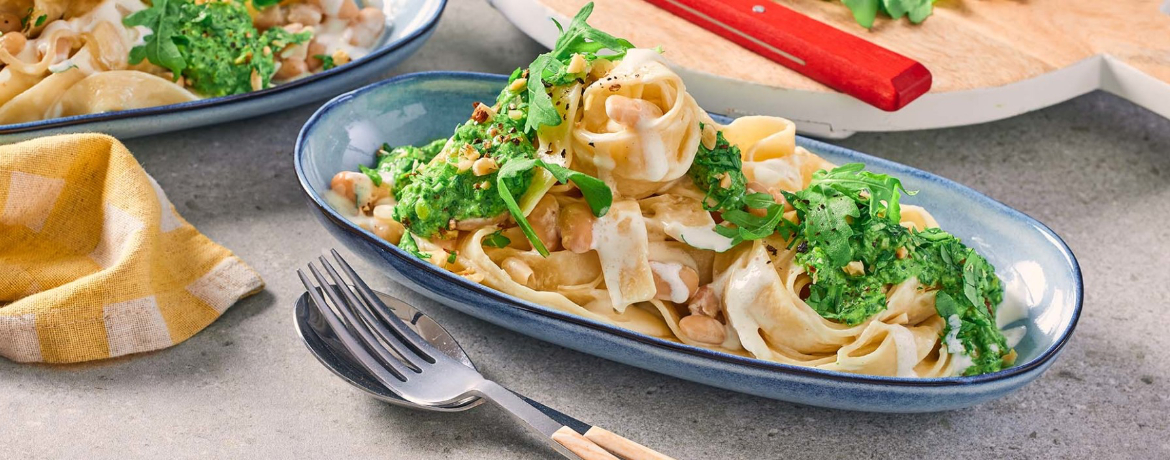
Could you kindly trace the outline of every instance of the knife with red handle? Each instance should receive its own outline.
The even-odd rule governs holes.
[[[928,91],[932,82],[931,72],[920,63],[887,49],[847,33],[768,0],[646,0],[655,5],[825,85],[886,111],[896,111]]]

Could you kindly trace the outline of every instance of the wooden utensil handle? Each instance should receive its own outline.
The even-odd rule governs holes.
[[[675,460],[670,457],[660,453],[601,428],[592,427],[583,435],[567,427],[563,427],[552,435],[552,439],[585,460]]]
[[[761,0],[646,0],[651,3],[767,58],[841,92],[848,94],[880,109],[890,111],[899,109],[929,90],[932,82],[931,73],[920,63],[868,41],[840,30],[771,1]]]
[[[584,436],[599,446],[623,458],[633,460],[674,460],[674,459],[602,428],[594,426],[587,431]]]

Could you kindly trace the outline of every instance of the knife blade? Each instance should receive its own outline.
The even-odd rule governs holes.
[[[665,455],[622,437],[600,427],[594,426],[517,393],[516,395],[530,405],[548,417],[580,435],[597,446],[618,457],[626,459],[651,460],[674,460],[673,458]]]
[[[585,435],[593,426],[561,412],[555,409],[549,407],[520,394],[515,393],[522,399],[550,418],[564,426],[568,427],[580,434]]]

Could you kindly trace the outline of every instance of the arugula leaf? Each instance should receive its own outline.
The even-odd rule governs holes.
[[[252,5],[258,10],[266,8],[275,5],[279,4],[282,0],[252,0]]]
[[[789,200],[794,207],[801,222],[802,236],[811,245],[822,248],[829,265],[823,268],[838,269],[856,259],[850,240],[858,234],[853,227],[866,228],[861,222],[871,220],[881,223],[898,224],[900,217],[899,192],[910,194],[896,178],[864,171],[864,164],[853,163],[841,166],[829,171],[816,171],[810,184],[805,190],[789,195]],[[864,209],[866,218],[860,221]]]
[[[915,24],[921,23],[933,13],[933,6],[934,0],[917,0],[916,5],[912,5],[908,7],[908,17],[911,22]]]
[[[954,315],[962,315],[963,310],[955,299],[945,292],[939,291],[941,292],[936,293],[935,304],[937,313],[945,320]]]
[[[824,317],[851,325],[859,323],[886,308],[885,285],[898,283],[913,275],[912,267],[897,257],[896,251],[909,240],[908,230],[900,226],[899,195],[905,190],[897,179],[864,171],[864,165],[855,163],[844,165],[829,171],[817,171],[807,189],[784,195],[796,211],[799,224],[790,224],[783,229],[796,235],[793,244],[800,240],[795,261],[805,266],[814,281],[807,301],[811,307]],[[842,268],[854,261],[860,261],[865,268],[865,275],[848,276]]]
[[[547,163],[537,159],[511,160],[498,171],[497,180],[497,189],[507,208],[520,228],[532,245],[542,256],[547,257],[549,252],[537,235],[527,220],[506,183],[505,180],[518,175],[539,166],[550,172],[559,182],[564,183],[571,181],[580,189],[595,216],[602,217],[608,212],[613,200],[612,190],[601,180],[580,172],[571,170],[562,166]]]
[[[550,73],[556,73],[564,68],[563,64],[552,56],[547,54],[542,54],[535,59],[529,68],[530,76],[527,81],[527,89],[529,93],[529,112],[524,131],[532,132],[537,130],[542,126],[558,126],[562,121],[561,116],[555,107],[544,85],[543,76]]]
[[[824,187],[830,187],[842,194],[860,202],[868,202],[868,210],[871,217],[885,219],[894,222],[900,222],[899,191],[911,196],[918,192],[906,190],[899,179],[887,175],[877,174],[864,170],[864,164],[858,163],[852,163],[841,166],[830,171],[819,171],[814,173],[813,184]]]
[[[905,16],[914,24],[921,23],[932,14],[934,0],[842,0],[843,4],[850,10],[856,22],[867,29],[871,28],[878,14],[882,13],[894,19],[899,19]]]
[[[981,256],[973,250],[968,249],[963,265],[964,295],[970,301],[972,305],[981,308],[989,309],[1000,302],[1002,295],[1002,290],[999,285],[998,279],[994,277],[994,268]]]
[[[774,199],[771,194],[759,192],[761,193],[753,193],[745,195],[742,200],[747,207],[755,209],[767,209],[772,205],[776,204]]]
[[[497,189],[508,210],[534,248],[543,256],[547,257],[549,252],[535,232],[521,210],[506,182],[507,179],[517,176],[522,173],[531,170],[536,160],[532,159],[522,160],[516,160],[508,161],[497,173]]]
[[[508,246],[511,242],[511,240],[502,234],[502,230],[499,230],[486,236],[483,240],[483,245],[496,248],[503,248]]]
[[[737,225],[734,229],[723,226],[717,226],[714,231],[732,239],[732,246],[739,244],[740,242],[761,239],[775,233],[777,227],[783,219],[783,206],[773,204],[768,206],[766,215],[761,217],[742,210],[731,210],[723,212],[722,216],[724,221]]]
[[[180,77],[182,70],[187,67],[187,63],[176,44],[176,26],[185,19],[178,5],[174,5],[168,0],[155,0],[151,7],[132,14],[123,19],[123,24],[127,26],[143,26],[152,30],[151,34],[144,37],[144,44],[134,47],[131,51],[129,57],[129,64],[140,64],[145,58],[155,64],[170,70],[176,82]]]
[[[855,234],[848,219],[860,217],[860,213],[855,202],[847,196],[838,196],[828,197],[823,194],[810,194],[805,218],[807,221],[804,236],[812,244],[817,244],[823,246],[832,266],[836,268],[843,267],[853,260],[852,249],[849,244],[849,239]]]
[[[539,55],[529,67],[529,74],[527,82],[528,99],[530,106],[528,117],[524,128],[526,132],[534,132],[544,126],[558,126],[563,122],[561,115],[556,109],[546,87],[572,80],[567,72],[567,63],[574,54],[581,54],[587,61],[591,62],[598,57],[597,53],[606,49],[614,53],[608,57],[616,59],[621,58],[628,49],[635,48],[632,43],[589,26],[586,22],[594,7],[591,1],[580,9],[566,29],[554,20],[561,34],[550,52]]]
[[[537,159],[537,164],[548,171],[562,184],[572,181],[580,190],[595,216],[600,217],[606,215],[613,201],[613,191],[602,180],[588,175],[559,165],[546,163]]]
[[[850,9],[855,20],[858,24],[868,29],[872,27],[877,14],[879,4],[879,0],[842,0],[846,7]]]
[[[935,301],[938,314],[948,320],[943,335],[954,333],[963,346],[963,350],[949,350],[970,356],[973,365],[964,372],[968,375],[997,371],[1013,363],[1014,355],[1007,346],[1006,340],[995,324],[995,306],[1003,302],[1003,287],[992,266],[981,256],[961,243],[958,238],[937,228],[933,228],[918,232],[913,232],[908,245],[911,255],[910,262],[921,283],[938,288]],[[961,322],[956,325],[949,318],[957,314]]]

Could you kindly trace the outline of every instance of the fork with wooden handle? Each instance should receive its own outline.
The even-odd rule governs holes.
[[[308,268],[319,285],[319,290],[301,270],[297,272],[316,307],[345,348],[378,382],[405,400],[419,405],[444,406],[465,400],[470,396],[479,396],[495,403],[548,441],[553,448],[566,457],[593,460],[639,459],[662,460],[671,458],[605,430],[585,425],[544,406],[522,397],[485,378],[477,371],[442,353],[408,327],[383,303],[334,249],[332,254],[353,285],[345,282],[329,261],[323,257],[319,259],[330,279],[326,278],[312,263]],[[551,417],[549,413],[558,414],[569,420],[566,424]],[[570,426],[574,421],[581,426]]]

